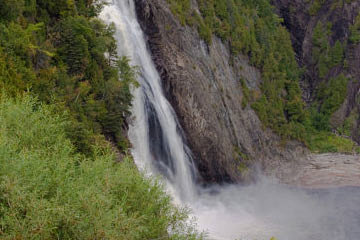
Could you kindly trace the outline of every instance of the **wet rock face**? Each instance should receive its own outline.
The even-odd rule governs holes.
[[[241,56],[234,58],[230,56],[228,47],[215,38],[211,46],[207,46],[199,37],[196,29],[181,25],[171,12],[165,0],[135,0],[138,18],[147,38],[154,61],[161,76],[164,90],[167,97],[177,114],[184,131],[201,176],[204,183],[219,182],[235,182],[248,179],[248,174],[240,170],[242,164],[251,165],[257,163],[267,172],[281,171],[274,173],[281,175],[287,169],[293,168],[306,151],[300,143],[290,142],[285,146],[276,135],[263,128],[261,123],[253,110],[248,106],[242,110],[241,102],[243,97],[240,79],[244,79],[248,87],[258,92],[261,81],[260,71],[249,65],[247,57]]]
[[[315,15],[310,15],[309,10],[310,4],[305,0],[272,0],[277,12],[284,20],[284,24],[291,34],[293,45],[297,55],[297,59],[300,66],[305,68],[306,72],[301,85],[302,85],[305,100],[310,103],[316,99],[316,89],[322,83],[342,73],[351,80],[348,85],[347,97],[342,107],[336,112],[332,118],[333,125],[338,125],[335,123],[342,123],[350,114],[356,112],[359,116],[360,110],[359,98],[360,96],[360,44],[350,44],[349,39],[350,33],[349,28],[355,21],[356,16],[360,13],[360,1],[352,1],[350,4],[345,1],[326,1]],[[332,23],[331,32],[332,32],[329,41],[332,46],[338,40],[346,46],[345,51],[345,58],[348,66],[337,66],[331,69],[329,73],[326,77],[322,79],[318,77],[317,71],[312,59],[312,45],[313,31],[316,25],[319,21],[326,24]],[[360,144],[360,119],[358,119],[356,125],[352,130],[352,138]],[[333,7],[335,2],[341,3],[337,7]]]

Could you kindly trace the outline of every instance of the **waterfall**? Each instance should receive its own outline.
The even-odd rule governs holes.
[[[329,239],[344,240],[355,240],[360,239],[359,227],[360,223],[360,189],[342,189],[338,191],[321,192],[311,193],[279,184],[275,181],[263,178],[256,184],[244,187],[234,185],[230,186],[214,187],[210,189],[198,189],[195,185],[196,170],[192,161],[191,154],[184,141],[181,129],[173,109],[165,97],[162,89],[160,77],[153,62],[137,19],[133,0],[114,0],[105,7],[100,16],[107,23],[114,23],[116,27],[115,37],[118,43],[118,54],[128,56],[132,64],[139,67],[139,73],[138,80],[141,86],[134,90],[133,115],[133,121],[130,127],[129,136],[133,146],[132,153],[138,167],[155,175],[161,174],[165,176],[165,181],[174,198],[178,199],[180,203],[188,203],[193,210],[193,214],[197,217],[200,230],[209,231],[209,239],[228,240],[232,239],[261,240],[269,240],[273,235],[279,240],[325,240]]]
[[[115,37],[118,43],[118,52],[119,56],[128,56],[131,60],[132,65],[139,67],[139,75],[138,80],[141,87],[134,90],[133,115],[133,122],[130,127],[129,134],[133,148],[132,152],[136,163],[140,168],[155,173],[159,172],[165,176],[169,184],[181,199],[190,199],[194,196],[195,190],[194,184],[195,168],[191,157],[191,153],[185,144],[181,129],[173,109],[165,97],[162,89],[160,77],[153,62],[145,41],[144,36],[136,17],[134,2],[133,0],[113,0],[112,3],[103,10],[100,17],[107,23],[114,23],[116,27]]]

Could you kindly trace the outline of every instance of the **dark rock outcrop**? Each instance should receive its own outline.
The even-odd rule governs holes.
[[[290,141],[285,143],[269,130],[264,129],[255,112],[248,106],[243,109],[241,105],[243,98],[240,79],[244,79],[248,87],[255,92],[259,92],[259,86],[261,82],[261,75],[259,71],[248,63],[248,58],[244,56],[234,57],[230,55],[229,48],[218,39],[214,37],[212,44],[208,47],[200,38],[196,29],[186,26],[182,26],[169,9],[166,0],[135,0],[138,18],[147,38],[154,61],[161,76],[164,90],[168,99],[174,108],[186,134],[187,140],[193,152],[196,163],[204,182],[237,182],[248,178],[249,174],[244,165],[258,165],[268,172],[275,172],[278,176],[291,173],[295,166],[307,151],[300,143]],[[196,8],[196,4],[193,0],[193,7]]]

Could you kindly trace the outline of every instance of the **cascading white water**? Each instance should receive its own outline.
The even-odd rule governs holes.
[[[221,187],[214,187],[209,190],[200,189],[198,192],[194,182],[196,171],[192,161],[190,152],[184,142],[176,116],[171,106],[164,96],[159,75],[149,53],[143,33],[137,21],[133,0],[114,0],[101,12],[101,18],[107,23],[114,23],[116,27],[115,37],[118,42],[118,54],[130,57],[132,64],[140,68],[140,75],[138,79],[141,87],[134,90],[133,114],[134,120],[130,128],[130,139],[133,145],[133,156],[139,168],[154,174],[160,173],[164,175],[167,185],[174,197],[180,201],[189,204],[198,220],[200,230],[205,230],[209,232],[209,239],[226,240],[234,239],[255,240],[269,240],[273,235],[279,240],[356,240],[360,239],[360,194],[358,189],[344,189],[322,193],[311,193],[286,187],[268,179],[263,179],[254,185],[246,187],[235,186]]]
[[[133,0],[113,0],[111,4],[102,11],[101,18],[108,23],[114,23],[117,29],[115,36],[118,42],[118,55],[130,57],[132,64],[140,68],[140,75],[138,78],[141,87],[135,90],[134,95],[133,109],[134,122],[131,124],[129,133],[131,141],[133,145],[133,155],[137,165],[141,168],[156,172],[161,171],[175,189],[181,199],[191,199],[195,192],[193,180],[195,170],[190,153],[182,138],[181,131],[174,112],[171,106],[165,97],[163,92],[159,75],[152,60],[144,39],[143,33],[137,21],[134,4]]]

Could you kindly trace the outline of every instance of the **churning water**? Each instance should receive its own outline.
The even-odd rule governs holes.
[[[152,174],[161,173],[164,177],[168,189],[179,203],[188,205],[192,208],[193,214],[197,219],[199,229],[207,231],[209,239],[227,240],[232,239],[257,240],[268,240],[273,236],[280,240],[360,240],[360,190],[355,188],[347,188],[325,191],[311,192],[292,188],[282,185],[271,179],[261,178],[258,183],[250,186],[238,186],[216,187],[202,189],[195,184],[196,172],[189,149],[184,142],[182,131],[173,109],[165,97],[162,89],[160,77],[151,58],[144,36],[136,17],[134,0],[112,0],[109,5],[105,7],[101,14],[101,18],[108,23],[114,23],[116,27],[115,37],[118,42],[118,54],[130,57],[133,65],[138,66],[140,73],[138,80],[141,86],[134,90],[133,114],[134,120],[130,128],[129,134],[133,147],[132,151],[135,161],[139,168]]]

